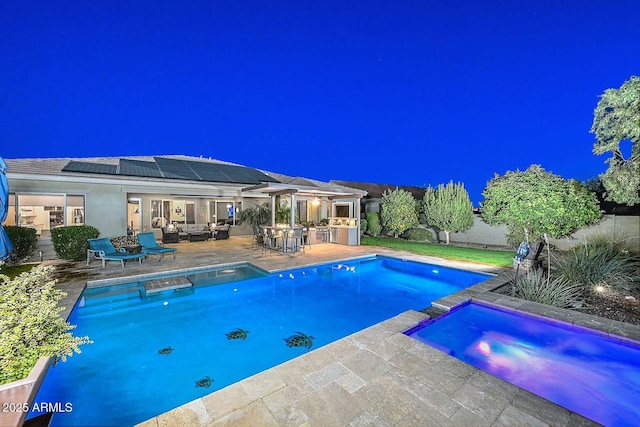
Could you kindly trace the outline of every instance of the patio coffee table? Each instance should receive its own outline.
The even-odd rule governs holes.
[[[205,232],[189,232],[188,234],[188,238],[189,242],[200,241],[204,241],[208,240],[209,236],[209,233]]]

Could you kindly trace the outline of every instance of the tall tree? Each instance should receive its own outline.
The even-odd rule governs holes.
[[[426,217],[427,224],[444,231],[446,238],[446,244],[450,244],[450,232],[466,232],[473,224],[474,219],[473,214],[473,207],[468,194],[462,183],[455,184],[451,181],[446,185],[440,184],[437,189],[430,187],[427,188],[422,202],[423,211]]]
[[[385,190],[382,196],[381,203],[381,213],[382,225],[391,231],[396,238],[405,231],[418,225],[418,203],[411,193],[401,189],[397,188],[394,190]]]
[[[566,236],[587,225],[594,223],[602,216],[596,196],[576,180],[566,180],[559,176],[546,171],[540,165],[532,165],[525,171],[509,171],[503,177],[497,174],[487,185],[483,192],[484,199],[481,203],[481,215],[484,221],[491,225],[505,224],[508,229],[507,241],[515,245],[527,235],[531,240],[540,241],[545,234],[552,239]]]
[[[594,112],[594,120],[590,132],[595,134],[596,140],[593,149],[593,153],[599,155],[611,153],[611,157],[606,160],[609,166],[606,172],[599,176],[606,190],[605,199],[619,203],[630,205],[640,204],[640,76],[632,76],[629,80],[625,81],[619,89],[607,89],[601,97]],[[620,145],[623,141],[631,142],[631,152],[625,157]]]

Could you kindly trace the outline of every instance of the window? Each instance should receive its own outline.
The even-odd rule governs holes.
[[[85,221],[84,208],[84,196],[67,195],[66,204],[66,225],[84,225]]]
[[[241,203],[233,200],[215,200],[215,221],[218,225],[225,224],[234,225],[238,224],[238,218],[241,208]]]
[[[150,211],[151,221],[151,228],[160,228],[168,224],[167,223],[162,214],[162,200],[151,200],[151,207]]]
[[[85,221],[85,198],[83,195],[49,194],[23,194],[17,193],[10,200],[10,206],[9,213],[13,215],[13,224],[6,223],[12,225],[17,225],[23,227],[34,228],[38,237],[50,237],[52,229],[63,226],[84,225]]]
[[[351,203],[335,203],[334,206],[334,216],[337,217],[344,217],[348,218],[352,217],[351,212]]]
[[[151,210],[150,208],[151,224],[152,228],[160,228],[169,224],[182,225],[191,224],[195,224],[195,202],[191,200],[178,200],[171,199],[167,200],[151,200]]]

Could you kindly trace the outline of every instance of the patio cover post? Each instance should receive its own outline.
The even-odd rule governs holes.
[[[361,212],[360,197],[355,198],[355,204],[354,208],[356,211],[356,224],[358,228],[357,233],[357,245],[360,245],[361,233],[360,223],[361,219]]]
[[[275,206],[276,200],[276,196],[275,194],[271,194],[271,226],[275,226],[276,224],[276,204]]]
[[[291,202],[290,211],[290,222],[291,230],[293,230],[295,225],[295,193],[292,192],[290,195],[290,204]]]

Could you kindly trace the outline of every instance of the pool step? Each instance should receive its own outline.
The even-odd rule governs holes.
[[[153,295],[161,292],[186,288],[194,286],[187,276],[176,276],[174,277],[170,277],[146,281],[141,282],[144,288],[145,295]]]

